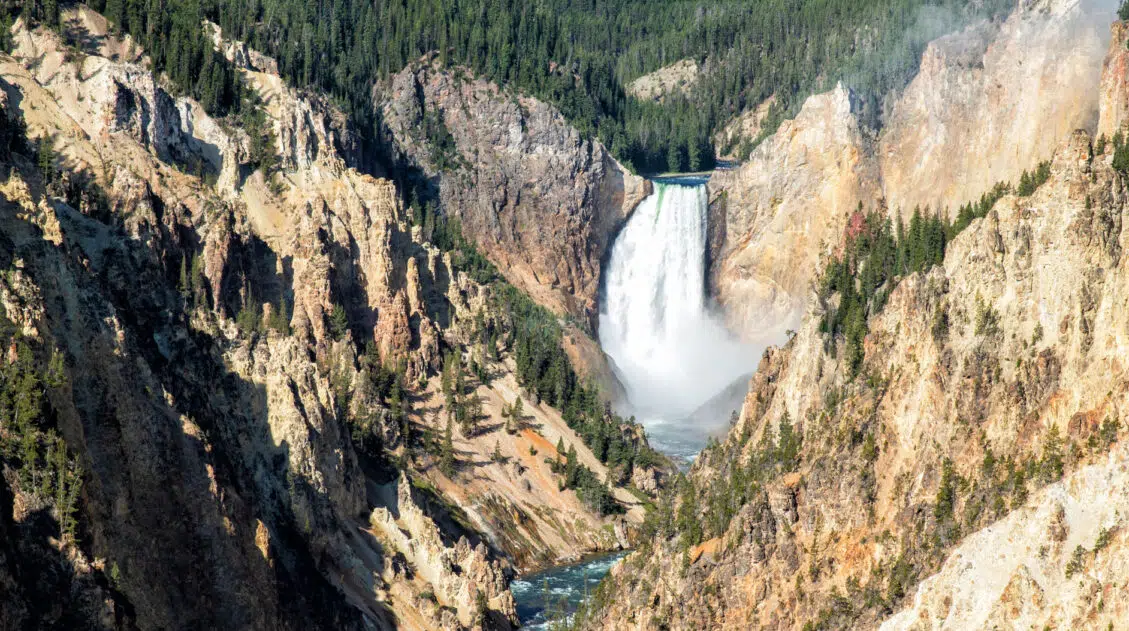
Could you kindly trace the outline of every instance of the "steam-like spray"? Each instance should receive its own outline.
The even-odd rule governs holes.
[[[709,310],[705,287],[706,226],[708,201],[705,187],[656,182],[654,193],[640,204],[614,244],[607,272],[600,321],[600,341],[627,390],[630,406],[645,422],[660,419],[673,422],[681,421],[733,382],[753,371],[759,358],[754,350],[738,341]]]

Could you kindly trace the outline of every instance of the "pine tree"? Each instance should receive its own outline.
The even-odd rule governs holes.
[[[455,368],[453,386],[453,400],[456,414],[456,418],[463,422],[466,416],[467,408],[464,396],[466,392],[465,377],[462,367],[461,361],[456,361]]]
[[[689,166],[690,170],[696,172],[702,170],[703,166],[702,154],[700,146],[695,142],[690,142],[688,145],[688,152]]]
[[[65,361],[63,353],[56,349],[52,351],[43,379],[44,384],[51,388],[61,388],[67,381]]]
[[[1052,424],[1044,438],[1043,453],[1039,464],[1044,481],[1051,482],[1061,479],[1064,472],[1064,463],[1062,451],[1062,439],[1057,425]]]
[[[1129,145],[1127,145],[1123,132],[1119,131],[1115,135],[1113,139],[1114,152],[1111,166],[1117,171],[1121,173],[1129,173]]]
[[[864,308],[860,303],[853,302],[847,307],[844,325],[844,332],[846,340],[846,363],[852,375],[857,375],[862,365],[865,355],[864,342],[867,331],[867,323]]]
[[[777,459],[784,467],[785,471],[792,471],[798,463],[798,456],[801,448],[802,438],[795,432],[789,415],[786,411],[782,416],[779,423],[779,438],[777,448]]]
[[[480,398],[476,395],[471,395],[466,406],[466,410],[463,416],[462,426],[464,435],[471,437],[477,434],[479,420],[482,415],[482,403]]]
[[[503,404],[502,415],[505,420],[504,430],[511,435],[516,434],[516,428],[514,422],[511,406]]]
[[[680,148],[676,146],[671,146],[667,152],[667,170],[672,173],[681,171],[681,163]]]
[[[905,225],[900,212],[895,226],[895,240],[897,244],[895,262],[895,273],[899,275],[907,274],[909,270],[909,264],[908,243]]]
[[[511,405],[503,411],[506,418],[506,431],[510,434],[516,434],[522,427],[524,416],[524,410],[521,396],[517,396]]]
[[[43,4],[43,20],[47,26],[53,29],[58,30],[60,26],[60,16],[58,0],[42,0]]]
[[[0,52],[8,54],[12,53],[12,41],[11,30],[13,23],[12,17],[5,12],[0,11]],[[0,146],[0,159],[5,159],[8,157],[2,151],[8,147]],[[6,112],[0,112],[5,116],[4,120],[0,120],[0,126],[7,122],[6,117]]]
[[[496,327],[491,327],[488,334],[487,344],[487,349],[488,355],[491,360],[496,361],[499,359],[498,343],[498,335]]]
[[[675,525],[675,529],[681,533],[680,546],[684,551],[701,543],[703,532],[698,506],[698,494],[693,484],[687,478],[682,478],[680,498]]]
[[[934,508],[934,514],[938,522],[946,521],[952,518],[954,514],[956,485],[952,461],[946,457],[942,464],[942,478],[939,486]]]
[[[923,220],[922,214],[920,208],[915,208],[910,221],[908,232],[908,272],[915,272],[923,269],[926,261],[926,253]]]
[[[458,359],[454,349],[445,356],[441,377],[441,389],[443,393],[449,400],[454,391],[455,371],[456,373]]]
[[[567,452],[565,466],[565,484],[566,488],[573,488],[577,485],[579,472],[579,466],[577,454],[574,445],[570,445]]]
[[[44,136],[39,139],[37,143],[37,166],[46,185],[54,182],[56,176],[54,163],[55,157],[53,147],[53,141],[50,137]]]
[[[341,305],[335,305],[330,316],[330,332],[334,339],[339,340],[344,338],[349,329],[348,317],[344,309]]]
[[[194,254],[192,258],[190,270],[190,282],[193,289],[193,295],[191,301],[193,306],[208,306],[206,302],[208,295],[206,288],[202,258]]]
[[[246,334],[250,334],[260,332],[262,328],[262,315],[261,308],[255,297],[248,292],[245,296],[242,307],[236,317],[236,323],[240,330]]]
[[[178,289],[185,300],[190,301],[192,297],[192,290],[188,274],[187,254],[183,254],[181,259],[178,285]]]
[[[285,336],[290,335],[290,318],[289,304],[285,297],[281,297],[276,308],[272,310],[270,325],[272,329]]]
[[[440,468],[443,473],[449,477],[455,473],[455,459],[453,446],[452,429],[452,420],[448,417],[445,428],[440,457]]]
[[[1034,191],[1034,184],[1033,180],[1028,172],[1024,170],[1021,175],[1018,187],[1016,193],[1018,197],[1026,197],[1031,195]]]
[[[400,380],[397,376],[392,385],[388,401],[391,419],[395,423],[399,424],[405,445],[410,445],[412,441],[412,428],[408,414],[406,413],[402,387],[400,384]]]
[[[1012,466],[1012,475],[1010,476],[1012,480],[1012,501],[1011,506],[1013,510],[1025,504],[1028,496],[1028,491],[1026,483],[1027,477],[1025,468]]]
[[[125,0],[106,0],[105,8],[103,13],[110,22],[115,32],[123,29],[125,17]]]

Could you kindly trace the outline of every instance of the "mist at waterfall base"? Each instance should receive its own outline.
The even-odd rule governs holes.
[[[640,203],[614,243],[607,268],[600,312],[599,339],[626,391],[627,400],[619,406],[645,425],[654,447],[676,457],[692,458],[705,442],[709,433],[723,427],[744,393],[743,382],[759,362],[760,351],[739,341],[712,310],[706,288],[706,264],[708,196],[704,180],[656,180],[653,194]],[[712,414],[699,411],[713,399]]]

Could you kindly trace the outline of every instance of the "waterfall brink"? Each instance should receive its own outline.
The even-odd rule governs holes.
[[[640,415],[645,422],[656,419],[678,423],[739,378],[752,372],[759,358],[753,349],[739,342],[709,309],[705,275],[708,200],[706,187],[656,182],[654,193],[640,204],[615,242],[608,265],[600,313],[599,339],[625,386],[631,411]]]

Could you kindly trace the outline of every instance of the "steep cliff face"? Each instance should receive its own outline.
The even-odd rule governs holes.
[[[1080,131],[1057,149],[1048,181],[1029,197],[1007,196],[953,240],[940,267],[902,279],[869,325],[861,371],[852,375],[842,345],[820,332],[820,308],[812,308],[794,339],[785,348],[768,352],[753,380],[740,420],[720,447],[700,458],[667,520],[656,522],[657,538],[626,562],[586,622],[590,628],[829,628],[872,627],[886,621],[890,628],[1024,626],[1028,623],[1105,628],[1128,605],[1117,555],[1122,543],[1115,506],[1096,508],[1086,502],[1124,485],[1124,454],[1119,441],[1129,385],[1124,363],[1129,258],[1125,254],[1129,192],[1123,175],[1111,169],[1112,152],[1093,156],[1090,135]],[[914,584],[934,573],[912,599]]]
[[[437,188],[444,211],[461,219],[463,230],[511,282],[558,313],[571,315],[595,329],[601,268],[613,236],[636,205],[651,191],[649,182],[624,170],[598,141],[582,139],[555,108],[537,100],[509,94],[489,82],[468,77],[468,71],[425,62],[396,74],[387,90],[378,91],[386,124],[403,159],[420,168]]]
[[[362,497],[353,454],[341,449],[341,425],[324,404],[324,380],[315,379],[311,364],[286,341],[238,339],[221,321],[204,332],[193,329],[169,273],[197,243],[218,255],[207,258],[201,292],[210,294],[220,314],[232,284],[226,281],[248,236],[235,226],[232,207],[174,168],[204,154],[195,150],[207,143],[218,151],[219,182],[234,177],[242,140],[211,125],[192,103],[176,102],[137,67],[90,54],[74,62],[55,36],[18,30],[16,51],[2,63],[5,90],[35,138],[52,137],[68,177],[9,179],[4,214],[10,257],[25,265],[5,286],[6,309],[15,322],[60,346],[72,369],[70,391],[53,397],[63,433],[90,472],[85,488],[91,554],[113,564],[115,588],[125,593],[138,626],[301,625],[303,608],[322,609],[326,620],[357,618],[334,604],[332,587],[315,569],[317,557],[342,553],[329,534],[340,515],[360,509]],[[272,360],[280,364],[299,359],[291,382],[275,385],[249,375]],[[281,559],[256,546],[257,523],[287,552]],[[74,208],[53,197],[73,183],[83,186]],[[94,220],[89,215],[120,216],[119,230]],[[248,352],[243,373],[227,362]],[[304,528],[309,536],[304,546],[288,540]],[[290,402],[287,407],[267,404],[272,397]],[[188,591],[171,588],[188,580]],[[100,185],[105,199],[95,198]]]
[[[805,307],[819,259],[833,248],[849,214],[861,200],[867,208],[885,204],[891,215],[909,218],[916,207],[955,214],[960,205],[977,199],[998,182],[1018,182],[1023,172],[1050,158],[1055,148],[1077,128],[1094,133],[1099,126],[1099,111],[1108,112],[1102,127],[1110,137],[1119,120],[1121,88],[1114,84],[1099,88],[1113,6],[1097,0],[1044,0],[1021,3],[1003,24],[981,23],[932,42],[923,56],[919,74],[891,104],[879,138],[860,128],[843,90],[811,97],[799,115],[762,143],[744,164],[732,171],[719,173],[709,183],[715,208],[712,219],[711,285],[733,329],[749,338],[769,331],[769,340],[779,340],[783,328],[794,328]],[[1106,65],[1124,65],[1117,28]]]
[[[762,143],[739,169],[716,172],[709,183],[711,198],[711,284],[731,328],[747,339],[777,340],[786,329],[796,327],[822,254],[841,232],[847,216],[862,202],[871,207],[880,195],[872,145],[853,114],[850,93],[840,86],[836,91],[810,98],[796,119],[783,123],[778,131]]]
[[[999,181],[1018,181],[1021,172],[1050,157],[1057,146],[1076,129],[1097,130],[1099,85],[1115,3],[1096,0],[1040,0],[1019,3],[1017,10],[1000,26],[982,24],[932,42],[923,56],[920,71],[893,106],[877,149],[885,195],[891,208],[907,215],[917,206],[954,213],[960,205],[975,199]]]
[[[490,452],[530,453],[528,442],[565,439],[603,480],[608,472],[553,410],[530,402],[525,435],[504,433],[503,407],[521,396],[508,353],[482,364],[494,383],[468,385],[488,402],[472,438],[457,429],[453,471],[443,475],[433,454],[447,409],[427,385],[449,352],[461,362],[489,311],[491,289],[468,278],[410,222],[392,182],[355,171],[356,139],[344,117],[322,99],[292,91],[272,72],[273,62],[214,31],[216,44],[263,99],[267,133],[273,135],[278,166],[267,175],[248,166],[251,141],[235,120],[211,118],[192,100],[174,96],[139,63],[144,52],[111,36],[102,17],[83,8],[66,12],[63,34],[15,25],[13,54],[0,56],[5,132],[20,121],[35,146],[5,157],[0,195],[0,300],[15,329],[38,346],[57,349],[66,383],[45,389],[50,414],[83,481],[75,535],[51,531],[52,520],[37,493],[5,466],[0,533],[15,534],[0,547],[0,594],[5,594],[0,620],[10,628],[51,623],[76,628],[511,628],[517,620],[508,584],[515,564],[530,567],[596,550],[622,547],[643,509],[602,519],[572,491],[562,491],[542,460],[533,474]],[[45,596],[66,590],[71,604],[44,609]],[[387,371],[399,366],[402,390],[388,394]],[[481,477],[509,480],[491,488],[491,505]],[[541,503],[550,506],[531,520],[521,512]],[[614,490],[626,504],[639,504],[625,489]]]
[[[1100,114],[1097,133],[1099,137],[1111,138],[1122,129],[1129,118],[1129,24],[1118,21],[1112,24],[1109,48],[1103,67],[1099,107]]]

